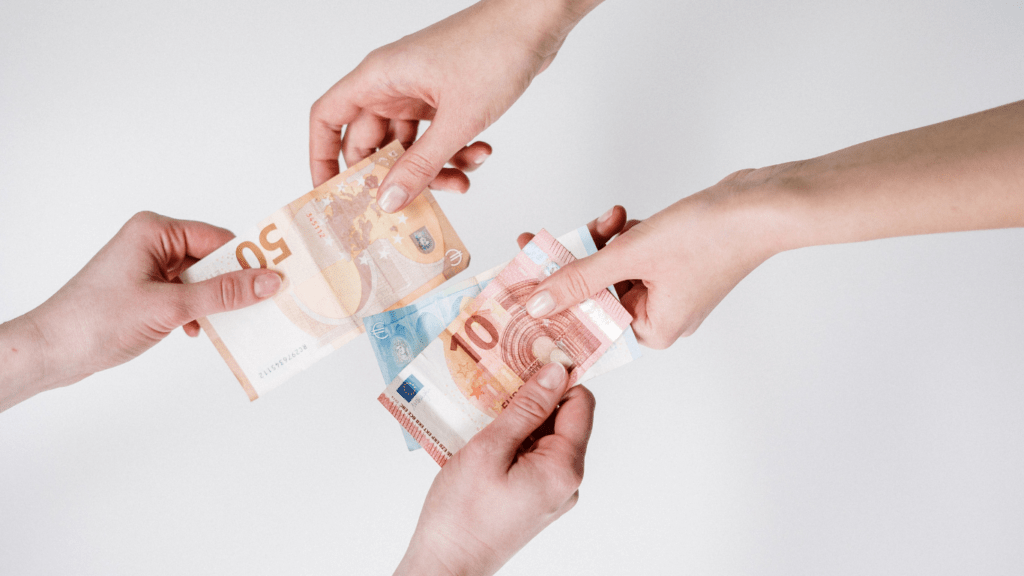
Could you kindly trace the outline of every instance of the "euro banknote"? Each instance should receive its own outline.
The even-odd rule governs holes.
[[[375,201],[379,184],[404,150],[396,141],[273,213],[249,233],[241,234],[181,274],[184,282],[197,282],[231,271],[256,266],[276,270],[284,280],[276,296],[245,309],[207,316],[199,322],[252,401],[363,332],[363,317],[408,304],[466,268],[469,262],[468,252],[429,191],[424,191],[407,207],[396,215],[382,212]]]
[[[570,385],[576,384],[624,332],[632,319],[611,293],[604,289],[589,299],[547,319],[534,319],[525,310],[526,299],[542,279],[575,259],[570,252],[542,229],[507,266],[471,302],[463,300],[458,316],[405,367],[398,373],[378,399],[435,461],[443,466],[452,455],[496,417],[507,406],[523,383],[549,362],[560,362],[568,368]]]
[[[465,302],[474,299],[509,262],[506,262],[479,275],[436,290],[408,306],[366,317],[364,321],[370,335],[369,339],[385,383],[390,383],[398,374],[407,365],[458,316]],[[627,327],[611,347],[579,380],[583,382],[640,357],[641,351],[631,328]],[[574,257],[581,258],[596,252],[597,248],[586,225],[558,237],[558,242],[567,248]],[[400,427],[408,449],[414,450],[420,447],[404,427]]]

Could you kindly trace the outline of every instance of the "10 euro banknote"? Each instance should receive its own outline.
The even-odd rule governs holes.
[[[476,276],[456,283],[449,287],[436,290],[410,305],[364,318],[370,342],[385,382],[389,383],[451,323],[456,319],[463,308],[477,296],[507,266],[507,262]],[[641,351],[631,328],[627,327],[623,333],[604,354],[579,380],[583,382],[640,357]],[[586,225],[556,238],[575,258],[582,258],[596,252],[597,248]],[[420,447],[405,428],[401,427],[408,449],[414,450]]]
[[[603,290],[589,299],[547,319],[535,319],[526,312],[525,303],[535,286],[544,278],[575,259],[569,251],[542,229],[513,260],[470,302],[463,301],[458,316],[391,381],[379,400],[419,444],[441,465],[497,416],[507,406],[522,384],[548,362],[561,362],[569,371],[570,385],[576,384],[626,330],[632,318],[609,291]]]
[[[429,191],[424,191],[408,207],[396,214],[383,213],[375,203],[379,184],[404,150],[396,141],[272,214],[249,233],[240,235],[181,274],[184,282],[197,282],[238,269],[260,267],[276,270],[284,280],[276,296],[245,309],[208,316],[199,322],[252,401],[363,332],[362,318],[385,310],[402,307],[468,267],[469,254]]]

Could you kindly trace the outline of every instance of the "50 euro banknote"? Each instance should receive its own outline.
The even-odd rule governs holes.
[[[507,262],[471,278],[440,288],[405,307],[380,313],[364,318],[370,342],[385,383],[389,383],[448,326],[473,299],[507,266]],[[631,328],[627,327],[595,364],[583,374],[579,381],[583,382],[639,358],[641,351]],[[562,245],[577,259],[596,253],[597,248],[587,227],[582,226],[557,238],[558,243]],[[413,450],[421,447],[404,428],[400,426],[408,449]]]
[[[609,291],[603,290],[583,302],[547,319],[535,319],[526,312],[525,303],[536,285],[544,278],[575,259],[569,251],[542,229],[513,260],[470,302],[463,301],[458,316],[405,367],[398,373],[378,399],[434,460],[443,466],[449,458],[507,407],[523,383],[549,362],[561,362],[569,371],[570,386],[576,384],[626,330],[633,319]]]
[[[254,231],[240,235],[182,273],[184,282],[197,282],[234,270],[253,267],[272,268],[283,277],[282,287],[274,297],[245,309],[207,316],[199,322],[252,401],[363,332],[362,317],[404,306],[468,267],[469,254],[430,192],[425,191],[400,213],[390,214],[381,211],[375,202],[379,185],[404,150],[396,141],[280,209],[257,225]]]

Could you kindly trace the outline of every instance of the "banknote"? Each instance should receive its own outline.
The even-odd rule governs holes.
[[[212,315],[199,322],[252,401],[360,334],[364,330],[362,318],[389,309],[403,307],[466,268],[470,259],[467,251],[429,191],[424,191],[407,207],[396,215],[382,212],[375,201],[379,184],[404,150],[396,141],[272,214],[249,233],[240,235],[182,273],[184,282],[197,282],[234,270],[255,267],[274,269],[284,278],[281,290],[272,298],[245,309]]]
[[[366,317],[364,321],[370,336],[369,340],[385,382],[390,383],[398,374],[407,365],[459,315],[465,301],[474,299],[508,263],[506,262],[481,274],[447,287],[440,288],[408,306]],[[583,382],[640,357],[641,352],[632,329],[628,327],[611,347],[579,380]],[[567,248],[574,257],[581,258],[596,252],[597,248],[587,227],[582,226],[577,229],[558,237],[558,242]],[[411,451],[421,447],[404,428],[400,426],[407,446]]]
[[[584,302],[547,319],[534,319],[525,310],[525,301],[539,281],[574,259],[570,252],[543,229],[472,301],[463,300],[458,316],[396,376],[378,399],[441,466],[507,406],[521,385],[547,363],[557,361],[568,367],[570,385],[575,384],[625,330],[632,319],[611,293],[603,290]]]

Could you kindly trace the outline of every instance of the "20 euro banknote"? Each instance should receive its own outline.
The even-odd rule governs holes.
[[[457,317],[464,306],[473,299],[509,264],[507,262],[474,277],[456,283],[450,287],[438,289],[406,307],[368,316],[364,320],[373,350],[385,383],[389,383]],[[579,380],[583,382],[639,358],[641,351],[631,328],[627,327],[623,333],[603,355]],[[556,238],[577,259],[596,253],[597,248],[586,225]],[[421,447],[404,428],[400,426],[408,449],[413,450]]]
[[[525,310],[526,300],[540,280],[575,259],[569,251],[542,229],[527,246],[470,302],[464,302],[458,316],[399,373],[378,399],[435,461],[442,465],[507,406],[522,384],[548,362],[557,361],[569,368],[570,385],[576,384],[630,324],[631,317],[610,292],[603,290],[589,299],[547,319],[534,319]]]
[[[186,282],[197,282],[234,270],[259,266],[276,270],[284,280],[277,295],[252,307],[202,318],[200,323],[252,401],[363,332],[362,318],[388,309],[402,307],[466,268],[470,256],[429,191],[424,191],[404,210],[395,214],[383,213],[376,204],[377,188],[404,149],[396,141],[272,214],[251,232],[239,236],[188,269],[181,277]]]

